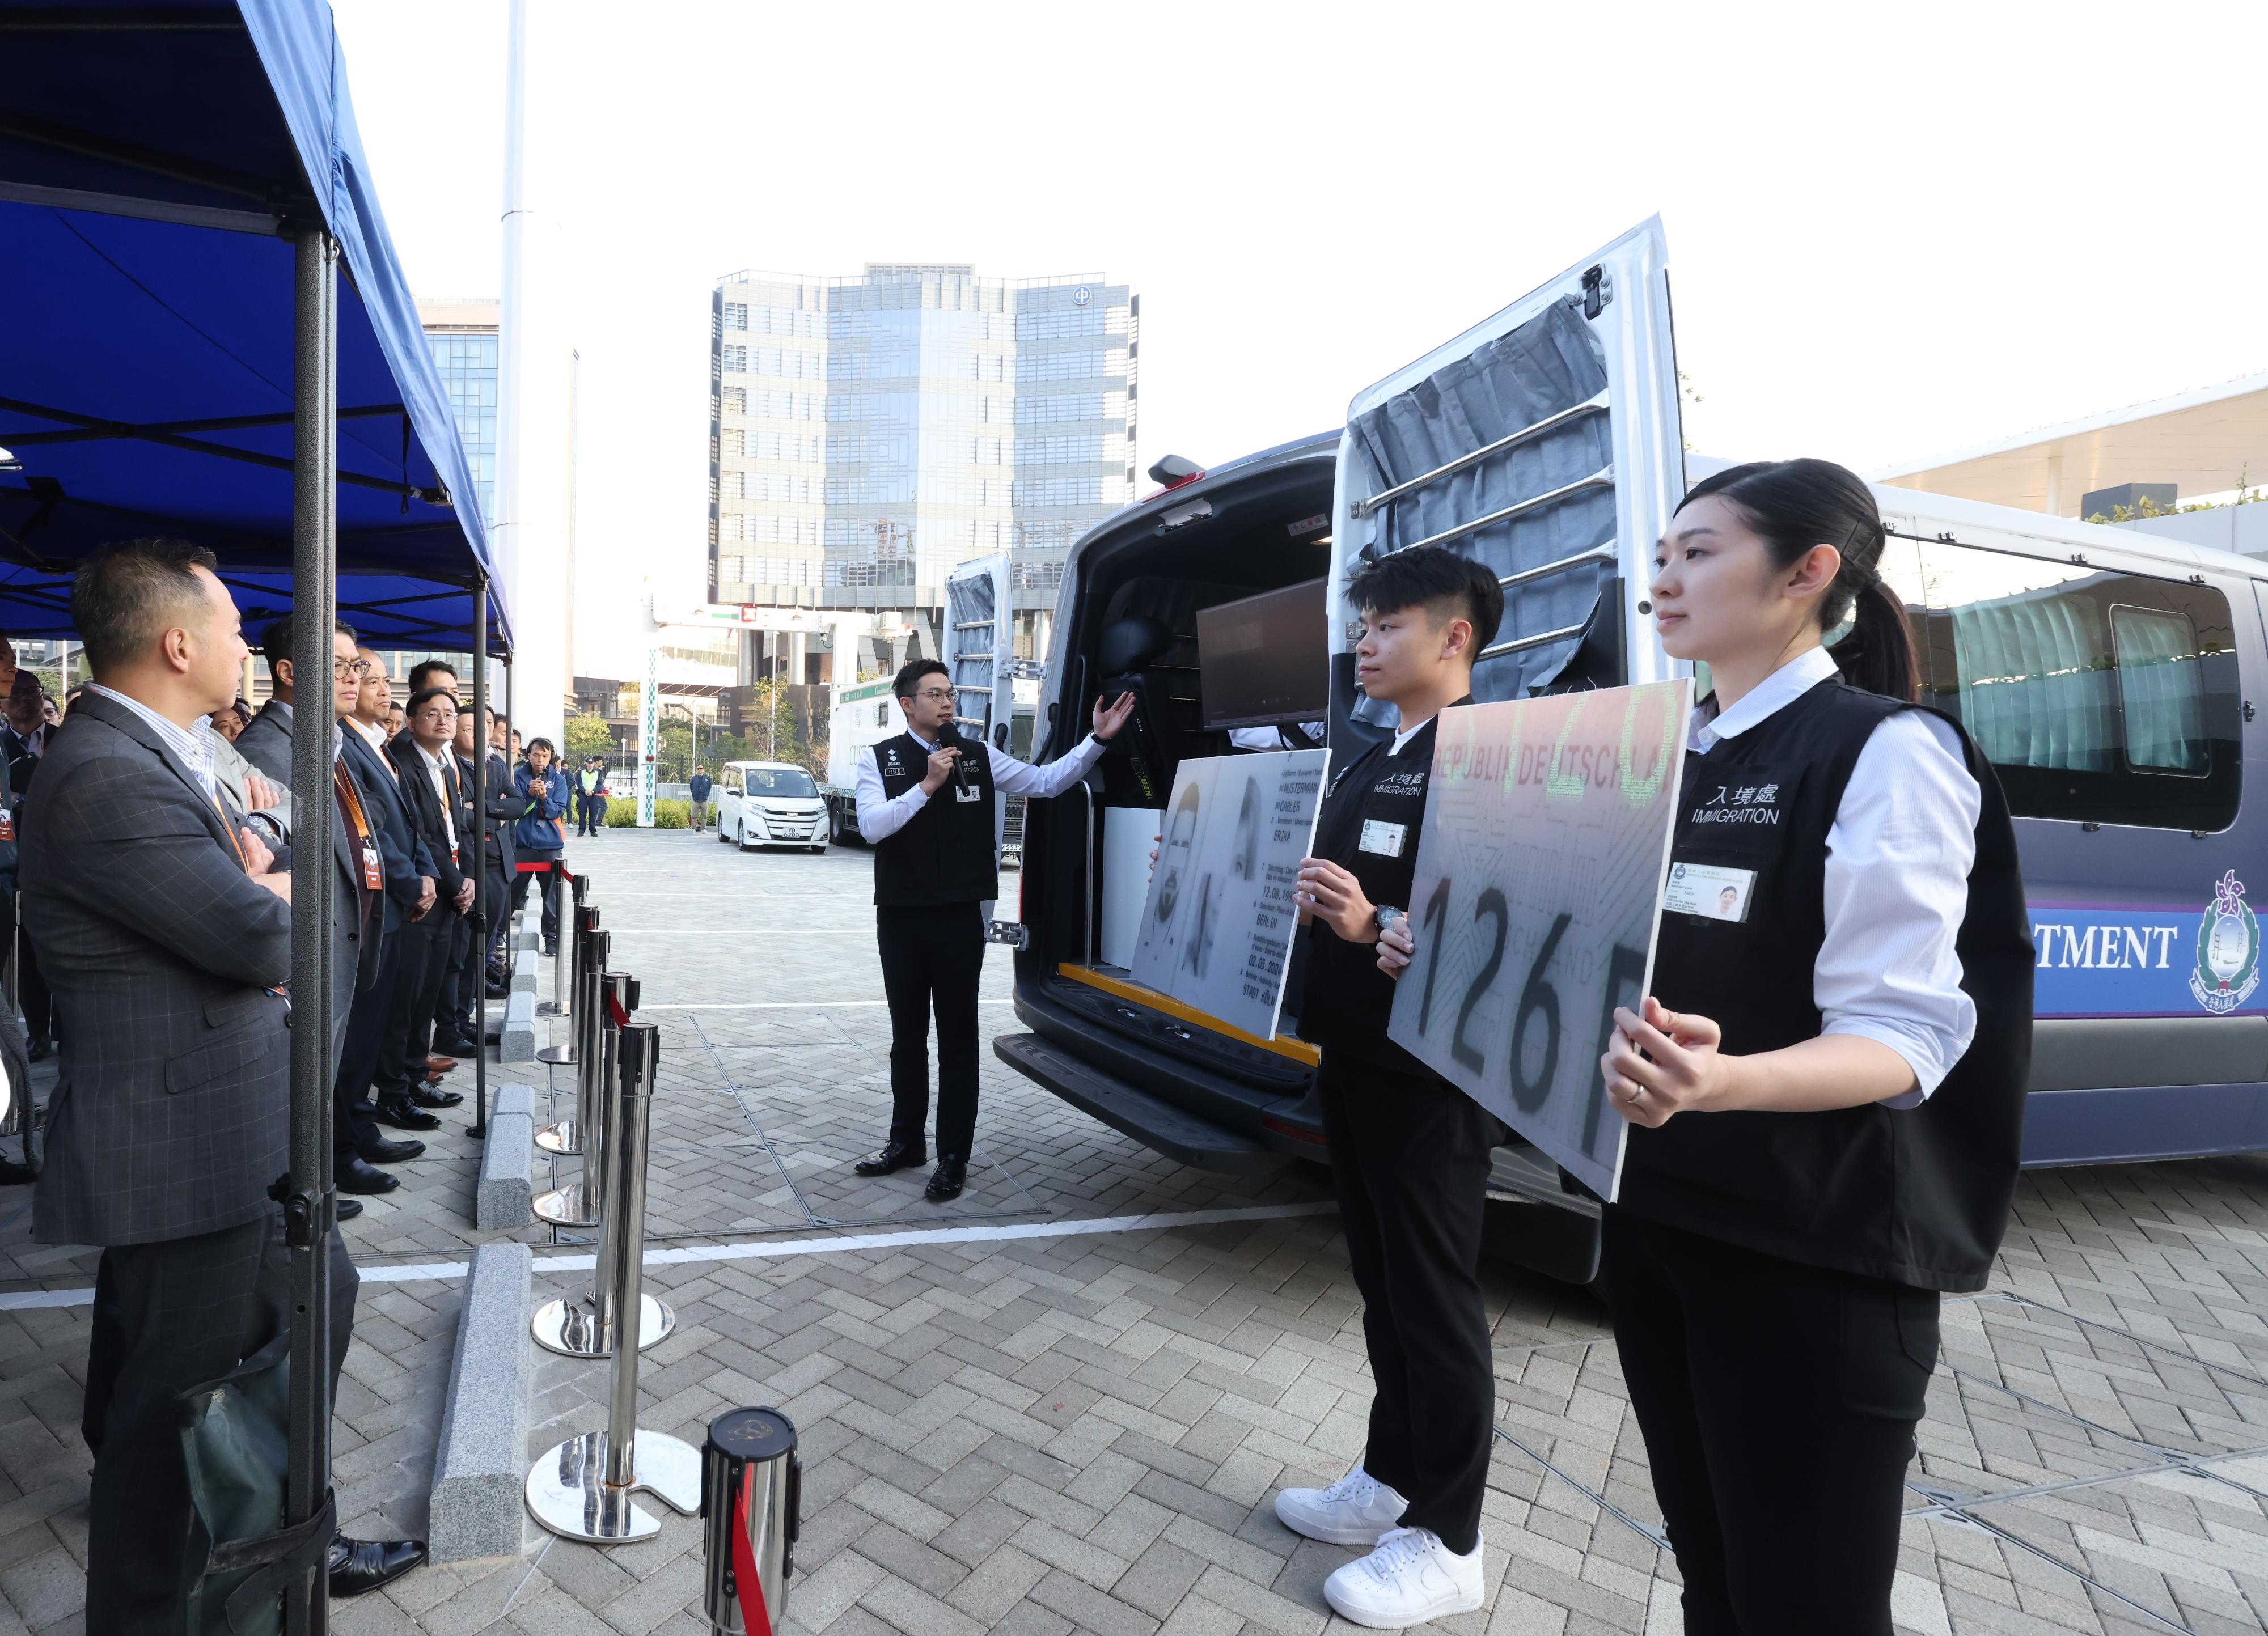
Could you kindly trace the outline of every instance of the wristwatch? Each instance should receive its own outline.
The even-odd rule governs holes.
[[[1381,935],[1396,923],[1407,918],[1406,910],[1390,906],[1377,906],[1374,910],[1374,923],[1377,930]]]

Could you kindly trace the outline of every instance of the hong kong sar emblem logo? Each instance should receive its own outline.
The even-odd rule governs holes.
[[[2197,947],[2197,958],[2189,979],[2193,996],[2205,1010],[2217,1015],[2232,1012],[2253,994],[2260,981],[2261,936],[2256,917],[2244,900],[2245,890],[2231,870],[2217,884],[2213,901],[2201,918]]]

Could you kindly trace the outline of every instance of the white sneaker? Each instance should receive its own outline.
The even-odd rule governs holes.
[[[1325,1581],[1324,1595],[1332,1608],[1344,1618],[1371,1629],[1403,1629],[1437,1618],[1481,1609],[1485,1596],[1480,1543],[1466,1557],[1450,1552],[1438,1536],[1425,1529],[1395,1529],[1385,1533],[1372,1553],[1338,1568]]]
[[[1373,1480],[1359,1464],[1344,1478],[1325,1489],[1286,1488],[1277,1493],[1276,1510],[1280,1521],[1298,1533],[1320,1542],[1344,1545],[1374,1545],[1395,1523],[1408,1505],[1406,1500],[1390,1487]]]

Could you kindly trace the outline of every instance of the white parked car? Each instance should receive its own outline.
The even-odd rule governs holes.
[[[828,840],[826,804],[811,774],[798,766],[768,761],[739,761],[726,764],[714,781],[718,841],[737,844],[742,850],[770,846],[806,847],[813,853],[824,853]]]

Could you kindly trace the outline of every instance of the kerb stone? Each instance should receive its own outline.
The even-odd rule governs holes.
[[[511,1231],[532,1223],[534,1092],[524,1085],[499,1086],[489,1118],[475,1198],[475,1228],[482,1231]]]
[[[526,1244],[498,1242],[474,1249],[460,1319],[430,1498],[430,1551],[435,1563],[518,1554],[521,1548],[531,1389],[532,1251]]]

